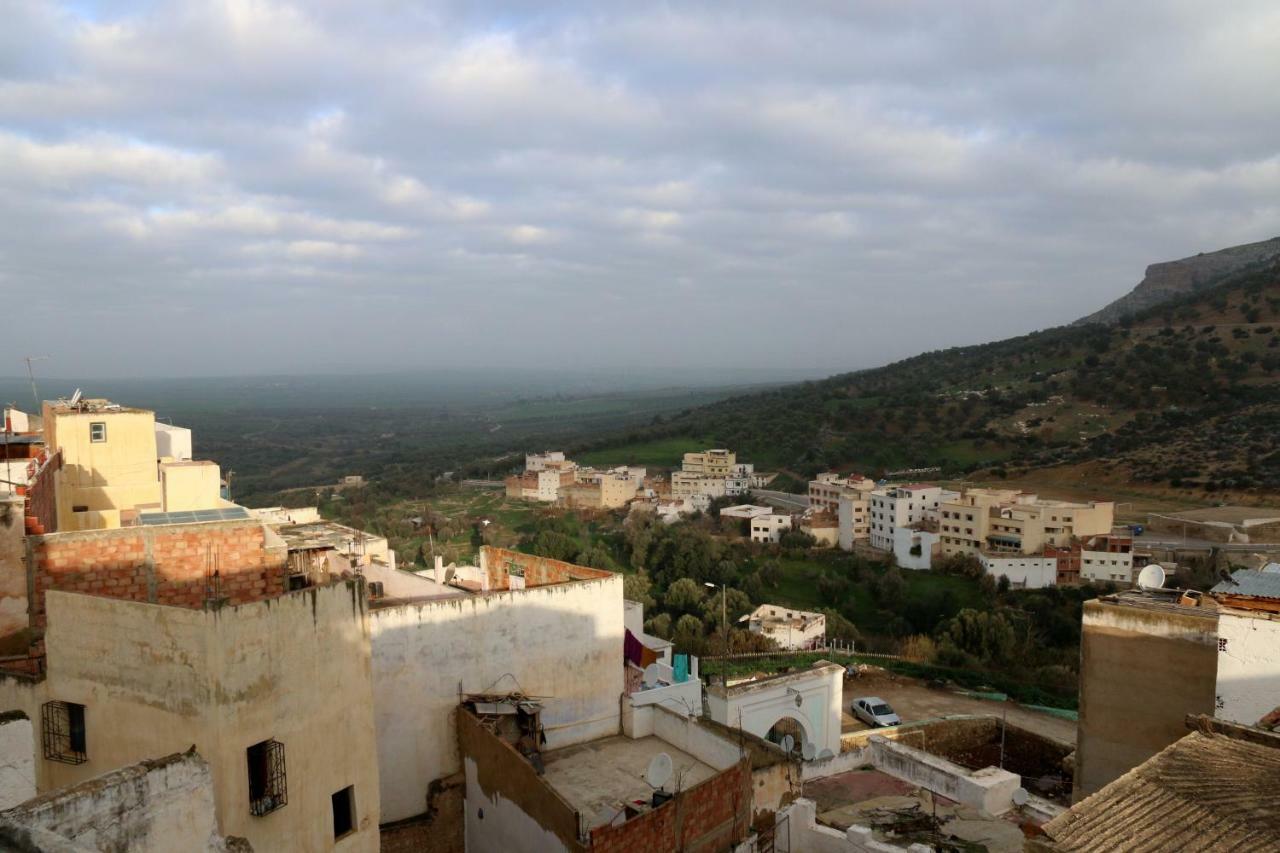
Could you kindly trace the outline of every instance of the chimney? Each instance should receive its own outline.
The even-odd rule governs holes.
[[[434,557],[434,574],[433,579],[439,583],[444,583],[443,556],[438,555]]]

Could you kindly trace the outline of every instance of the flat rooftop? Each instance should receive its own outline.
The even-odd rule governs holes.
[[[290,550],[307,550],[330,547],[341,550],[350,547],[353,540],[357,542],[382,538],[335,522],[323,521],[303,524],[287,525],[276,528],[276,532],[286,543]]]
[[[652,758],[664,752],[671,757],[674,770],[670,781],[665,787],[666,791],[686,790],[710,778],[720,771],[656,736],[633,739],[618,735],[544,753],[542,757],[545,767],[544,779],[575,809],[580,812],[589,829],[607,824],[628,804],[649,806],[653,790],[643,778]]]
[[[1174,612],[1189,616],[1216,620],[1218,615],[1217,603],[1206,594],[1201,597],[1199,606],[1192,606],[1180,603],[1180,598],[1183,591],[1170,589],[1160,590],[1147,590],[1134,589],[1099,597],[1096,601],[1100,603],[1157,611]]]

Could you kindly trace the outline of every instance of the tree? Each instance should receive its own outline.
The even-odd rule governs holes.
[[[770,560],[763,563],[760,567],[757,574],[762,584],[767,587],[772,588],[776,588],[781,580],[781,567],[776,561]]]
[[[695,581],[689,578],[680,578],[670,585],[664,597],[665,609],[673,613],[691,614],[700,610],[700,606],[704,597],[703,588]]]
[[[1012,662],[1017,644],[1015,630],[1002,614],[968,609],[964,609],[946,624],[940,635],[940,653],[953,664],[957,663],[955,656],[974,658],[989,666],[997,666]]]
[[[722,616],[726,609],[730,627],[737,623],[738,618],[752,610],[752,603],[748,596],[738,589],[727,588],[727,608],[722,606],[722,601],[725,597],[719,590],[704,602],[702,609],[704,619],[710,631],[718,633],[723,631]]]
[[[656,604],[651,592],[652,584],[647,573],[642,570],[630,575],[625,575],[623,581],[625,599],[641,603],[647,611],[654,608]]]
[[[826,618],[826,633],[828,638],[847,643],[861,642],[862,637],[855,625],[836,610],[828,609],[819,610]]]
[[[579,546],[577,541],[566,534],[551,530],[544,530],[536,534],[531,544],[531,550],[533,554],[561,561],[573,561],[579,553]]]
[[[900,569],[895,566],[889,569],[877,579],[873,587],[873,591],[881,607],[885,609],[893,609],[901,605],[905,598],[906,584]]]

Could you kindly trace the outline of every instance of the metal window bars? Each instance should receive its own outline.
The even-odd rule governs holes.
[[[250,811],[253,816],[262,816],[287,805],[287,786],[284,744],[275,740],[268,740],[248,747],[246,751],[248,767]]]
[[[42,743],[44,757],[49,760],[75,765],[87,762],[86,738],[84,718],[84,706],[62,701],[49,701],[42,706]]]

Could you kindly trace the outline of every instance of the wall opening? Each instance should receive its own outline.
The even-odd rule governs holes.
[[[331,795],[334,839],[339,839],[355,830],[355,813],[354,786],[347,787]]]
[[[268,740],[250,746],[246,750],[249,786],[250,812],[255,816],[262,816],[287,805],[287,785],[284,746],[280,741]]]
[[[68,764],[81,764],[87,762],[87,742],[85,722],[85,706],[79,704],[60,701],[49,701],[42,706],[42,740],[43,752],[46,759]]]

